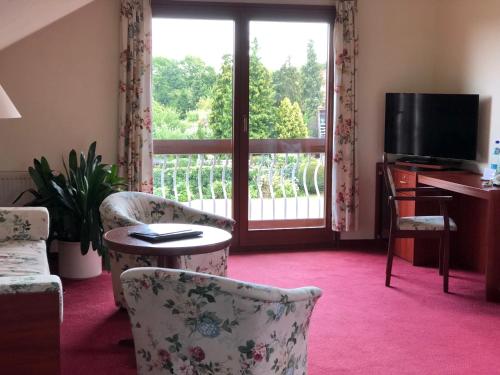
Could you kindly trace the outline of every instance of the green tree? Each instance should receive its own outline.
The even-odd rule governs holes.
[[[316,126],[318,108],[324,100],[321,88],[323,84],[322,65],[317,61],[317,57],[314,46],[314,42],[310,40],[307,45],[307,57],[305,65],[301,69],[302,102],[302,110],[304,114],[304,119],[306,123],[314,133],[317,131]]]
[[[153,139],[186,139],[188,127],[188,124],[180,119],[179,113],[173,108],[164,105],[153,99],[152,111],[153,115]]]
[[[184,78],[180,67],[175,60],[171,60],[164,57],[153,57],[152,74],[153,98],[154,100],[164,105],[170,105],[175,107],[177,92],[184,87]]]
[[[275,104],[275,93],[272,81],[272,76],[262,62],[258,54],[258,42],[256,38],[252,42],[250,57],[249,70],[249,131],[251,139],[258,139],[273,138],[275,134],[274,130],[276,117]]]
[[[299,104],[296,102],[292,104],[289,98],[284,98],[281,102],[278,111],[276,125],[277,138],[283,139],[306,138],[308,135],[308,128],[304,122],[303,117]]]
[[[153,57],[153,64],[152,74],[153,84],[153,96],[155,100],[162,104],[176,109],[183,119],[189,111],[196,110],[198,102],[202,99],[210,96],[211,90],[216,78],[215,70],[211,67],[206,65],[200,58],[189,56],[180,61],[173,60],[163,57]]]
[[[223,58],[223,63],[219,74],[216,79],[212,94],[212,109],[208,119],[209,125],[215,139],[223,139],[232,138],[232,123],[233,97],[232,93],[233,69],[232,55],[225,55]]]
[[[196,109],[199,101],[203,98],[207,98],[210,96],[212,88],[216,79],[216,72],[211,66],[206,65],[204,61],[197,57],[187,56],[179,63],[181,70],[183,73],[187,91],[186,112],[191,111]]]
[[[298,69],[291,65],[291,60],[289,56],[287,60],[279,69],[272,74],[273,82],[276,93],[275,97],[276,101],[276,106],[280,104],[285,97],[289,98],[291,102],[301,102],[301,75]]]

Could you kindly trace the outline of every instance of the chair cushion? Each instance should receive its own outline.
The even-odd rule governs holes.
[[[49,214],[47,208],[43,207],[0,207],[0,242],[12,240],[45,240],[48,238],[49,230]]]
[[[410,216],[406,217],[400,217],[398,221],[398,230],[423,231],[421,230],[430,231],[440,231],[444,230],[444,216]],[[450,217],[449,219],[450,231],[456,231],[457,229],[456,223]]]
[[[11,241],[0,242],[0,277],[9,276],[49,275],[50,273],[46,253],[46,246],[45,241],[39,240],[41,241],[9,240]]]

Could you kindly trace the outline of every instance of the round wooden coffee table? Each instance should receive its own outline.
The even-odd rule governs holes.
[[[203,254],[218,251],[227,247],[230,243],[232,238],[231,234],[221,229],[213,227],[190,224],[182,224],[183,227],[194,230],[204,232],[200,237],[172,240],[165,242],[153,243],[129,236],[130,232],[140,232],[148,229],[149,225],[144,224],[131,226],[116,228],[105,233],[103,238],[106,246],[112,251],[137,255],[158,256],[158,267],[171,268],[175,266],[175,260],[177,256]],[[168,231],[169,227],[179,226],[179,224],[155,224],[155,229]]]

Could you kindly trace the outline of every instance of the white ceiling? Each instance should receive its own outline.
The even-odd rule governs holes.
[[[89,3],[94,0],[0,0],[0,50],[37,31]]]

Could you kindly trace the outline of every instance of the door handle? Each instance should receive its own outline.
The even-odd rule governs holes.
[[[244,133],[248,133],[248,117],[249,116],[245,115],[243,117],[243,129]]]

